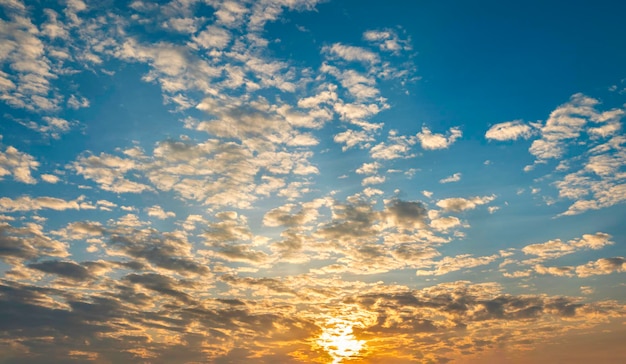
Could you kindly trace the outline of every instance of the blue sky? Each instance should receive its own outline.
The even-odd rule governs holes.
[[[584,2],[387,2],[294,0],[232,1],[203,0],[143,1],[40,1],[0,0],[0,307],[0,363],[150,362],[456,363],[569,361],[614,362],[626,355],[617,338],[624,337],[625,290],[626,142],[623,126],[626,89],[623,5],[608,1]]]

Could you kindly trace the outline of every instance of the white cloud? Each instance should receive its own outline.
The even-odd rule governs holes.
[[[230,43],[231,39],[231,35],[229,31],[223,28],[214,26],[209,26],[193,38],[196,43],[205,48],[212,48],[223,49]]]
[[[361,174],[369,174],[367,175],[375,174],[381,166],[381,164],[377,162],[374,162],[370,163],[365,163],[360,167],[356,170],[356,173]]]
[[[501,141],[512,140],[516,140],[520,138],[527,139],[531,137],[533,133],[533,128],[519,120],[513,121],[505,122],[493,125],[486,133],[485,136],[487,139],[491,139]]]
[[[119,157],[104,153],[101,153],[99,156],[93,155],[79,157],[71,166],[79,174],[95,182],[104,190],[120,193],[140,193],[147,190],[153,189],[145,184],[128,180],[125,176],[126,173],[137,168],[137,164],[132,160]]]
[[[148,214],[148,216],[155,217],[159,219],[164,219],[176,217],[175,213],[171,211],[164,211],[162,207],[157,205],[155,205],[145,209]]]
[[[465,198],[449,198],[440,200],[435,204],[446,211],[453,211],[458,212],[466,210],[470,210],[475,208],[480,205],[486,204],[494,200],[496,196],[492,195],[490,196],[484,196],[480,197],[478,196],[467,199]]]
[[[442,217],[434,219],[431,221],[430,225],[433,229],[441,231],[446,231],[454,227],[462,225],[461,224],[461,220],[456,217],[452,216],[448,216],[446,217]]]
[[[401,50],[407,51],[412,49],[410,44],[410,40],[404,40],[400,39],[398,35],[394,30],[390,29],[386,29],[382,30],[370,30],[363,33],[363,38],[367,41],[377,45],[381,51],[392,52],[390,53],[398,54]]]
[[[375,141],[374,137],[369,133],[365,131],[358,131],[351,129],[345,131],[337,134],[332,138],[336,143],[340,143],[345,144],[342,148],[343,152],[355,146],[365,144],[369,142]]]
[[[439,184],[440,183],[444,184],[445,183],[457,182],[461,180],[462,173],[455,173],[454,174],[448,177],[439,180]]]
[[[423,149],[427,150],[446,149],[458,139],[462,136],[461,130],[457,127],[453,127],[449,129],[447,135],[441,134],[433,134],[428,127],[423,127],[421,132],[417,134],[417,138],[419,142]]]
[[[372,64],[379,62],[379,57],[377,54],[370,51],[364,48],[353,46],[345,45],[338,43],[336,43],[331,46],[327,46],[323,48],[323,52],[324,52],[347,61],[354,61],[363,62],[367,63]]]
[[[381,176],[373,175],[374,176],[369,176],[363,179],[362,184],[364,186],[378,184],[384,183],[386,179],[386,177],[385,176]]]
[[[414,156],[411,152],[411,148],[415,143],[414,139],[406,136],[398,135],[396,131],[393,130],[389,132],[388,141],[379,143],[370,149],[370,154],[372,158],[376,159],[389,160],[401,158],[410,158]]]
[[[21,152],[12,146],[8,146],[4,152],[0,151],[0,179],[1,181],[3,176],[11,175],[13,179],[19,182],[30,184],[35,184],[36,180],[32,177],[31,172],[39,167],[39,162],[36,161],[34,157],[26,153]]]
[[[42,174],[41,177],[42,180],[48,183],[54,184],[59,182],[59,180],[60,180],[58,176],[50,174]]]

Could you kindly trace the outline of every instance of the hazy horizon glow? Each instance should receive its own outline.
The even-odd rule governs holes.
[[[317,0],[176,0],[155,2],[139,0],[0,0],[0,325],[0,363],[528,363],[532,362],[615,363],[626,357],[622,341],[626,332],[626,136],[623,125],[626,108],[625,5],[603,0],[591,4],[487,1],[474,2]]]

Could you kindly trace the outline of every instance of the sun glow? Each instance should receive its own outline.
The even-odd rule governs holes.
[[[333,364],[341,363],[345,359],[351,358],[358,355],[365,345],[365,340],[359,340],[354,336],[353,331],[354,322],[339,318],[332,318],[327,321],[323,332],[317,341],[319,345],[325,349],[333,359]]]

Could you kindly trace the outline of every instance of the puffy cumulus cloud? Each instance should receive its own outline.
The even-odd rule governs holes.
[[[362,184],[364,186],[377,184],[381,184],[385,182],[386,178],[385,176],[378,176],[374,175],[376,176],[369,176],[363,179]]]
[[[605,275],[610,274],[616,272],[622,272],[626,271],[626,258],[622,257],[616,257],[612,258],[603,258],[593,261],[587,263],[583,265],[577,266],[575,269],[576,274],[580,277],[587,277],[597,275]]]
[[[164,211],[162,207],[157,205],[154,206],[146,208],[146,212],[148,213],[148,216],[155,217],[159,219],[164,219],[176,217],[176,214],[172,211]]]
[[[446,231],[452,228],[462,225],[461,220],[454,216],[447,216],[435,218],[431,220],[430,225],[433,229],[441,231]]]
[[[544,259],[552,259],[576,252],[580,250],[589,249],[598,250],[606,246],[614,244],[611,240],[611,236],[608,234],[600,232],[593,234],[585,234],[580,238],[571,240],[564,242],[559,239],[547,241],[546,243],[533,244],[523,247],[521,251],[528,255],[534,255]]]
[[[371,75],[362,73],[351,69],[343,70],[333,66],[328,65],[324,65],[322,70],[335,77],[339,82],[348,95],[360,102],[370,102],[379,96],[380,92],[376,86],[377,81],[375,77]],[[340,103],[336,103],[334,109],[341,114],[343,109],[350,106],[345,106]],[[386,104],[382,103],[383,104],[370,104],[370,108],[375,107],[386,107]],[[358,104],[351,104],[356,106]]]
[[[378,228],[376,225],[380,220],[380,213],[374,210],[372,205],[365,201],[358,201],[345,203],[345,204],[335,201],[331,207],[332,213],[332,220],[321,227],[316,232],[322,239],[344,243],[354,243],[361,239],[364,241],[372,241],[377,240],[376,232]]]
[[[370,150],[371,158],[383,160],[391,160],[401,158],[410,158],[415,155],[411,152],[411,148],[415,143],[415,139],[413,138],[401,135],[397,135],[397,132],[392,130],[389,133],[387,142],[382,142],[374,146]]]
[[[428,214],[424,204],[418,201],[405,201],[397,199],[393,199],[385,202],[385,209],[383,214],[388,224],[400,230],[413,230],[425,227]]]
[[[356,173],[361,174],[365,174],[370,175],[375,174],[382,165],[378,162],[373,162],[371,163],[365,163],[360,167],[356,169]]]
[[[252,264],[256,266],[265,266],[269,261],[269,256],[265,251],[254,249],[255,236],[250,230],[246,217],[234,211],[218,212],[215,216],[217,221],[209,223],[205,228],[206,230],[202,235],[205,240],[205,245],[211,249],[198,251],[201,254],[230,262],[238,262]]]
[[[0,150],[0,180],[5,176],[12,176],[13,179],[19,182],[30,184],[36,184],[36,179],[32,176],[31,172],[35,170],[39,167],[39,162],[32,156],[26,153],[20,151],[14,147],[8,146],[4,152]]]
[[[454,127],[450,128],[446,135],[442,134],[432,133],[430,129],[426,127],[423,127],[421,132],[417,134],[417,138],[422,148],[426,150],[446,149],[458,139],[463,135],[459,127]]]
[[[232,36],[229,31],[223,28],[215,26],[208,26],[196,36],[193,37],[194,41],[200,46],[204,48],[210,48],[223,49],[230,43]]]
[[[47,111],[55,111],[58,107],[58,99],[52,94],[54,89],[50,82],[56,77],[52,69],[51,61],[47,54],[45,44],[39,36],[39,31],[37,27],[25,13],[23,3],[15,1],[22,7],[12,6],[6,7],[8,19],[4,20],[0,24],[3,36],[0,40],[0,44],[4,54],[0,59],[0,65],[11,70],[11,74],[4,73],[0,74],[0,99],[10,106],[16,108],[22,108],[38,112]]]
[[[58,176],[50,174],[42,174],[41,177],[41,179],[45,182],[53,184],[57,183],[61,180],[60,179]]]
[[[249,208],[253,202],[260,197],[274,194],[289,193],[298,195],[306,191],[306,182],[294,181],[286,187],[285,176],[304,176],[320,173],[309,161],[313,153],[308,151],[277,149],[272,143],[249,140],[245,143],[240,143],[210,139],[203,142],[194,142],[185,138],[180,140],[167,140],[158,142],[150,155],[137,148],[124,150],[125,157],[106,154],[82,156],[70,166],[80,175],[95,182],[104,190],[121,193],[140,193],[144,191],[173,191],[186,200],[196,201],[211,206],[233,206],[239,208]],[[258,174],[261,183],[256,183],[255,178]]]
[[[502,293],[499,287],[493,283],[473,284],[466,282],[450,282],[414,291],[400,287],[373,287],[350,297],[346,301],[369,313],[363,323],[354,329],[356,336],[368,342],[367,349],[359,354],[365,358],[388,360],[411,355],[414,351],[404,349],[420,344],[419,358],[437,362],[474,359],[478,353],[490,352],[501,345],[506,345],[509,350],[523,350],[531,348],[534,344],[560,336],[589,320],[587,327],[600,326],[607,317],[618,317],[623,309],[616,303],[584,303],[575,298],[540,295],[513,295]]]
[[[124,176],[129,172],[139,168],[136,162],[132,159],[120,157],[105,153],[98,155],[91,155],[81,156],[69,166],[77,172],[77,174],[81,175],[85,178],[93,181],[99,185],[103,190],[119,193],[139,193],[153,189],[146,184],[130,180]]]
[[[338,133],[332,139],[337,143],[344,144],[341,150],[345,151],[357,145],[367,145],[366,143],[375,141],[375,139],[371,133],[364,131],[359,131],[351,129]]]
[[[267,226],[274,227],[280,226],[303,229],[309,224],[318,220],[320,207],[329,205],[329,201],[325,199],[317,199],[312,201],[301,203],[301,207],[298,211],[298,205],[290,203],[270,210],[263,216],[263,224]]]
[[[485,135],[486,138],[489,139],[501,141],[522,139],[526,139],[530,138],[533,134],[534,130],[530,125],[525,124],[519,120],[515,120],[496,124],[490,127],[487,131]]]
[[[437,201],[436,205],[446,211],[451,211],[458,212],[475,209],[477,206],[481,205],[486,204],[492,201],[497,197],[493,195],[489,196],[478,196],[467,199],[458,197],[444,199]]]

